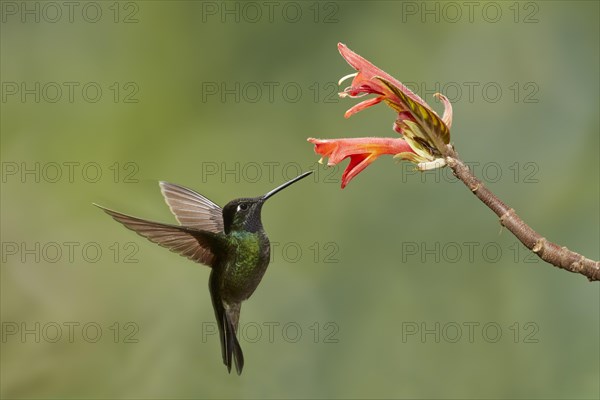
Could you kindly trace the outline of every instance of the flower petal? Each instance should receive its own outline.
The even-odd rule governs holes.
[[[348,183],[357,175],[362,171],[371,163],[378,157],[373,154],[360,154],[351,156],[350,162],[343,173],[342,178],[341,189],[345,188]]]
[[[380,156],[385,154],[394,155],[401,153],[415,153],[409,144],[403,138],[386,138],[366,137],[364,138],[352,138],[325,140],[312,138],[306,139],[315,145],[315,152],[324,157],[329,157],[327,165],[334,165],[349,157],[351,158],[350,163],[343,173],[342,180],[342,188],[346,186],[350,180],[363,170],[372,162]],[[419,161],[427,161],[420,158]]]
[[[409,97],[391,83],[382,78],[378,78],[395,93],[407,107],[423,134],[422,136],[432,148],[436,149],[441,154],[445,145],[449,143],[450,137],[450,133],[447,126],[431,108],[427,105],[420,104]]]
[[[323,157],[330,157],[333,152],[337,149],[337,145],[335,140],[322,140],[311,138],[306,139],[315,145],[314,151],[318,154],[323,156],[319,161],[319,163],[323,163]]]
[[[377,77],[381,77],[395,86],[408,97],[421,105],[426,106],[426,102],[395,78],[372,64],[364,58],[350,50],[346,45],[338,42],[338,49],[343,58],[355,69],[360,73],[354,78],[351,89],[351,93],[358,91],[367,86],[373,89],[377,87],[378,91],[384,90],[382,94],[386,93],[393,96],[393,93],[380,86],[382,85],[373,78]]]
[[[362,110],[379,103],[383,100],[383,96],[379,96],[361,102],[355,105],[346,111],[344,115],[345,118],[348,118],[354,114],[355,114]]]
[[[438,98],[443,103],[444,107],[444,113],[442,117],[442,121],[445,123],[448,128],[451,128],[452,123],[452,119],[453,113],[452,106],[450,102],[447,97],[440,93],[436,93],[435,92],[434,97]]]

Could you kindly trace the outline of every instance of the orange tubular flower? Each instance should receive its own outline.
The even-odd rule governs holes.
[[[445,166],[445,160],[442,155],[444,146],[449,143],[450,135],[449,129],[452,122],[452,106],[446,97],[436,92],[434,96],[441,100],[445,108],[442,119],[418,96],[397,80],[349,49],[343,44],[339,43],[338,48],[342,56],[357,72],[341,78],[339,84],[353,76],[352,84],[341,93],[340,97],[358,98],[372,93],[377,96],[360,102],[345,112],[346,118],[360,111],[383,101],[398,113],[393,129],[403,136],[399,139],[369,138],[325,140],[311,138],[307,140],[314,144],[316,153],[329,158],[328,165],[333,165],[350,156],[351,160],[342,177],[342,189],[355,176],[382,154],[392,154],[396,157],[415,163],[420,170],[437,168]]]
[[[352,179],[380,156],[386,154],[395,155],[400,153],[411,152],[411,148],[405,140],[398,138],[381,138],[371,137],[369,138],[358,138],[342,139],[322,140],[309,137],[308,141],[314,144],[316,153],[328,158],[328,165],[334,165],[340,162],[346,158],[350,157],[350,162],[343,174],[341,186],[343,189],[351,179]],[[321,157],[320,164],[324,160]]]

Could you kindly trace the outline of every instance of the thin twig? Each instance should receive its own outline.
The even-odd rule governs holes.
[[[557,267],[586,276],[591,281],[600,281],[600,262],[589,259],[580,254],[549,241],[536,232],[519,217],[514,210],[508,206],[497,197],[477,178],[471,172],[458,155],[452,146],[448,145],[443,153],[447,164],[452,170],[455,176],[463,182],[480,200],[500,217],[500,223],[518,238],[526,247],[537,255],[543,260]]]

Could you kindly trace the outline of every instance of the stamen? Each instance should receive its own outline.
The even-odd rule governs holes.
[[[343,92],[339,92],[338,95],[341,98],[349,97],[352,98],[359,98],[367,95],[370,93],[362,92],[356,95],[352,95],[349,93],[347,92],[352,88],[350,87],[349,87],[345,89],[344,90]]]
[[[347,75],[341,78],[338,82],[338,86],[339,86],[346,80],[351,77],[354,77],[358,75],[358,72],[356,72]]]

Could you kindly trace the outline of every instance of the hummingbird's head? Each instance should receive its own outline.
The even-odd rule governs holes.
[[[309,175],[314,171],[308,171],[270,191],[266,194],[262,196],[253,198],[242,198],[233,200],[225,205],[223,209],[223,214],[224,230],[227,235],[230,231],[241,230],[254,233],[262,230],[261,213],[262,207],[266,200],[278,192]]]
[[[226,234],[232,231],[241,230],[251,232],[257,232],[262,228],[261,217],[261,211],[264,201],[261,196],[256,198],[241,198],[230,201],[223,209],[223,214],[224,230]]]

